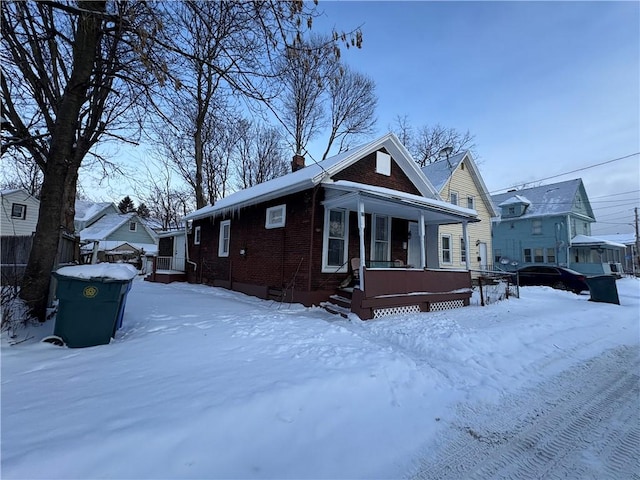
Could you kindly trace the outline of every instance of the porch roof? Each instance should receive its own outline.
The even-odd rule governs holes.
[[[427,224],[452,224],[466,222],[478,222],[477,214],[475,210],[465,208],[442,201],[381,187],[349,181],[340,180],[333,182],[326,182],[322,184],[328,191],[327,199],[322,203],[329,208],[343,208],[352,211],[358,211],[358,202],[362,201],[366,213],[375,213],[414,221],[418,221],[422,212]]]
[[[623,244],[599,238],[583,235],[576,235],[571,241],[571,246],[576,247],[610,247],[625,248],[627,247]]]

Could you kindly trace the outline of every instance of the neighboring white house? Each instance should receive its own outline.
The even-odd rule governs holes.
[[[35,232],[39,213],[40,201],[23,189],[15,189],[11,190],[2,190],[0,194],[2,198],[2,208],[0,230],[1,236],[30,236]]]

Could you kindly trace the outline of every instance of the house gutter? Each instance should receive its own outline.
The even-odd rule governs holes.
[[[189,259],[189,255],[188,234],[188,224],[186,220],[185,222],[185,228],[184,226],[185,232],[185,261],[189,264],[193,265],[194,269],[194,273],[196,272],[197,268],[197,263],[190,260]]]

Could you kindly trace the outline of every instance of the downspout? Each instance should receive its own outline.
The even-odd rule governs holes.
[[[311,206],[311,225],[309,247],[309,254],[308,277],[308,282],[307,291],[311,293],[312,285],[312,279],[313,257],[313,252],[315,229],[315,220],[316,198],[317,191],[319,190],[320,186],[316,185],[313,190]]]
[[[421,265],[420,267],[423,271],[426,267],[426,254],[425,231],[425,222],[424,213],[421,209],[420,213],[419,226],[418,233],[419,231],[420,253],[420,259]]]
[[[197,263],[189,260],[189,254],[188,233],[188,226],[186,221],[185,224],[185,236],[184,234],[185,240],[185,261],[189,264],[193,265],[194,269],[194,273],[196,272],[197,268]]]
[[[566,258],[567,268],[571,268],[570,254],[571,228],[570,217],[568,213],[567,215],[566,221],[567,223],[567,241],[566,254]]]
[[[468,240],[467,221],[463,221],[462,225],[463,235],[465,246],[466,251],[465,260],[465,266],[468,272],[470,269],[470,255],[471,251],[470,246]]]
[[[358,217],[359,239],[360,254],[359,271],[359,286],[360,290],[364,293],[364,275],[365,251],[365,241],[364,237],[365,231],[365,216],[364,205],[361,198],[358,196]]]

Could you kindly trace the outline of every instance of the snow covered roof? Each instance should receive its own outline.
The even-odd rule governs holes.
[[[446,159],[442,159],[422,167],[422,170],[435,188],[440,192],[453,173],[463,160],[467,154],[466,150],[465,152],[461,152]]]
[[[130,280],[136,277],[138,271],[131,265],[127,264],[103,263],[99,264],[62,267],[55,272],[62,276],[88,280],[100,278],[115,280]]]
[[[561,182],[518,190],[517,192],[508,192],[491,196],[493,201],[498,206],[508,205],[510,203],[524,203],[528,202],[529,206],[524,214],[517,218],[558,215],[575,213],[574,206],[574,202],[578,193],[583,192],[584,205],[588,217],[594,218],[593,212],[590,205],[581,178]]]
[[[215,205],[204,207],[186,216],[184,220],[190,220],[212,216],[221,212],[236,210],[246,206],[253,205],[311,188],[326,179],[348,167],[362,158],[382,148],[386,149],[403,171],[425,197],[438,199],[438,193],[414,161],[409,153],[393,133],[389,133],[371,142],[370,142],[283,176],[237,192],[218,201]]]
[[[501,203],[498,205],[499,207],[518,204],[531,205],[531,201],[529,201],[526,197],[519,195],[514,195]]]
[[[147,227],[143,221],[141,221],[135,213],[128,213],[126,214],[106,214],[94,223],[80,231],[80,235],[81,241],[88,241],[105,240],[114,232],[128,221],[135,220],[142,226],[152,239],[156,238],[155,232]]]
[[[441,192],[458,167],[466,160],[466,164],[470,175],[475,183],[480,194],[491,217],[497,216],[498,214],[492,201],[487,188],[476,164],[472,156],[470,151],[464,151],[445,159],[443,159],[422,167],[423,172],[438,192]]]
[[[627,248],[624,244],[611,241],[596,237],[589,236],[583,235],[577,235],[571,239],[571,246],[588,246],[597,247],[608,246],[612,247]]]
[[[626,234],[616,234],[598,235],[597,238],[608,241],[620,244],[629,245],[634,245],[636,242],[636,235],[633,233],[628,233]]]
[[[85,222],[90,220],[97,215],[106,209],[112,206],[116,206],[111,202],[98,202],[98,203],[89,201],[77,200],[75,202],[75,215],[74,219],[78,221]]]
[[[437,199],[428,198],[387,188],[343,180],[333,182],[329,181],[322,183],[328,188],[334,190],[341,190],[348,193],[343,195],[324,200],[324,204],[347,206],[352,210],[357,210],[357,198],[348,194],[353,193],[370,198],[381,200],[388,205],[385,206],[375,202],[377,212],[381,212],[401,218],[417,219],[418,210],[428,210],[435,214],[428,220],[434,223],[450,223],[464,219],[471,221],[477,221],[477,211],[465,208]],[[367,206],[365,201],[365,212]]]

